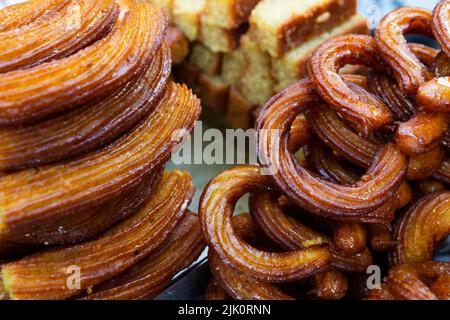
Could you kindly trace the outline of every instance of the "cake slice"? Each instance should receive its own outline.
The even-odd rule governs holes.
[[[232,52],[224,54],[222,59],[221,76],[223,80],[229,84],[235,85],[239,83],[241,79],[245,65],[245,61],[244,54],[240,47]]]
[[[271,57],[267,52],[263,51],[256,41],[247,34],[242,37],[240,42],[244,57],[244,70],[239,89],[247,100],[254,104],[264,104],[274,93],[274,89],[275,83],[271,71]]]
[[[289,50],[335,26],[348,19],[356,13],[357,0],[262,0],[254,9],[250,17],[250,31],[255,40],[273,57],[279,57]]]
[[[208,23],[226,29],[235,29],[247,21],[253,9],[260,0],[208,0],[207,3],[205,13],[203,17],[203,20]]]
[[[202,72],[198,77],[196,85],[194,88],[195,93],[201,100],[203,105],[219,113],[225,113],[228,102],[228,97],[230,86],[223,81],[219,76],[211,76]]]
[[[272,58],[272,74],[276,81],[275,91],[280,91],[284,89],[295,81],[304,77],[306,70],[306,63],[314,50],[324,41],[329,38],[339,35],[349,33],[353,33],[368,34],[367,20],[364,16],[355,15],[345,22],[331,30],[327,31],[316,37],[302,44],[298,47],[291,50],[279,58]]]
[[[216,75],[220,72],[222,60],[222,54],[220,53],[214,52],[210,50],[200,42],[192,43],[191,50],[191,54],[189,58],[190,63],[191,63],[197,67],[203,72],[210,75]]]
[[[247,31],[248,26],[245,24],[235,29],[226,29],[215,24],[207,21],[202,18],[201,22],[200,31],[199,37],[201,42],[212,51],[217,52],[231,52],[237,48],[239,44],[239,40],[242,34]]]
[[[172,0],[172,9],[173,21],[175,25],[183,32],[190,41],[194,41],[198,38],[200,31],[201,21],[201,17],[204,12],[206,4],[206,0]]]
[[[252,126],[252,112],[256,106],[248,101],[235,87],[231,87],[228,98],[228,104],[226,116],[226,121],[230,124],[232,128],[239,129],[237,128],[247,129]]]

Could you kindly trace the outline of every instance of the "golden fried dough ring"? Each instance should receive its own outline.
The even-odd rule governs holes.
[[[442,144],[442,146],[448,153],[450,150],[450,132],[448,129],[446,133],[444,136]]]
[[[145,207],[95,240],[74,246],[46,251],[12,262],[3,265],[1,272],[5,288],[10,299],[65,299],[80,293],[84,290],[109,279],[139,262],[160,245],[182,217],[189,201],[194,191],[190,175],[182,172],[171,172],[165,174],[160,185]],[[79,266],[81,279],[79,289],[67,285],[69,275],[65,272],[72,266]]]
[[[421,44],[417,43],[408,43],[408,45],[410,49],[414,54],[423,64],[429,68],[433,68],[434,69],[435,60],[437,59],[440,54],[440,50]]]
[[[363,168],[368,168],[372,160],[376,153],[378,146],[375,142],[365,139],[359,135],[330,108],[324,105],[319,108],[310,108],[305,114],[313,130],[324,143],[349,161]],[[419,154],[412,157],[408,165],[407,176],[408,179],[422,179],[441,171],[444,165],[441,149],[433,149],[425,154]],[[416,127],[412,126],[413,130],[417,129],[421,132],[424,127],[432,127],[434,123],[424,120],[435,115],[428,113],[423,113],[424,117],[420,116],[414,118],[420,121],[424,121],[423,124]],[[440,141],[433,143],[439,148]],[[438,128],[434,127],[429,130],[435,130]],[[428,148],[432,145],[428,144]]]
[[[8,32],[0,32],[0,73],[34,65],[68,56],[104,37],[110,31],[118,16],[119,12],[119,7],[115,4],[114,0],[72,0],[69,4],[60,11],[48,19],[44,19],[29,25],[18,32],[15,30]]]
[[[429,261],[427,262],[412,264],[404,264],[393,267],[389,272],[386,283],[387,283],[387,287],[394,299],[411,300],[438,300],[439,298],[431,289],[435,280],[450,279],[450,263],[442,263]]]
[[[450,233],[450,192],[441,192],[443,193],[431,194],[424,197],[417,202],[396,222],[394,230],[394,238],[397,243],[395,249],[391,252],[390,259],[392,265],[428,261],[433,260],[433,252],[440,241],[445,239]]]
[[[431,151],[442,141],[445,136],[450,119],[448,115],[442,114],[430,114],[422,110],[418,110],[417,114],[412,117],[405,114],[406,116],[398,119],[404,123],[400,123],[396,136],[397,143],[402,151],[406,154],[412,156],[416,156],[421,153],[427,153]],[[385,95],[387,99],[383,101],[390,106],[390,101],[395,102],[398,106],[411,104],[407,98],[403,97],[396,84],[392,83],[390,87],[386,85],[377,93],[380,95]],[[442,51],[435,59],[433,68],[437,75],[450,75],[447,69],[448,59]],[[421,48],[416,44],[410,44],[410,47],[416,56],[422,61],[425,59],[427,65],[431,67],[430,60],[433,56],[432,52],[424,54],[430,56],[425,58],[423,53],[416,49]],[[382,77],[388,78],[386,76],[380,75]],[[372,89],[376,90],[376,86]]]
[[[419,104],[423,106],[428,110],[432,112],[450,112],[450,79],[447,74],[445,77],[439,77],[431,80],[421,85],[417,94],[417,100]],[[434,36],[444,52],[445,52],[448,57],[450,54],[450,28],[449,17],[450,1],[446,0],[442,0],[435,8],[433,12],[432,30]]]
[[[412,32],[432,36],[431,25],[432,15],[428,10],[420,8],[406,7],[402,7],[393,11],[384,17],[376,29],[375,38],[379,53],[390,67],[393,71],[393,75],[404,94],[411,97],[414,97],[420,85],[426,81],[432,78],[432,74],[413,52],[409,47],[405,38],[405,34]]]
[[[434,178],[447,184],[450,184],[450,159],[447,157],[442,163],[440,168],[439,169],[433,176]]]
[[[370,240],[370,247],[374,250],[380,252],[384,252],[390,250],[395,244],[392,238],[391,231],[392,231],[390,226],[379,224],[373,224],[367,226],[368,233]]]
[[[330,223],[333,231],[333,241],[335,245],[337,251],[345,255],[349,256],[353,256],[366,250],[367,237],[367,233],[365,227],[359,223],[341,222],[338,221]]]
[[[259,280],[240,272],[224,263],[222,259],[213,250],[209,249],[209,263],[211,271],[219,286],[225,290],[232,298],[240,300],[292,300],[293,298],[284,293],[277,287],[270,283]],[[250,214],[244,213],[233,217],[232,222],[234,230],[239,238],[263,249],[268,249],[272,246],[267,240],[264,234],[257,227]]]
[[[35,124],[13,127],[0,128],[0,170],[14,170],[31,167],[73,158],[89,151],[95,150],[130,130],[140,120],[154,110],[163,91],[170,72],[170,51],[164,44],[153,60],[147,71],[134,78],[112,95],[100,101],[90,103],[85,106]]]
[[[404,122],[409,120],[414,114],[415,108],[416,107],[414,103],[404,96],[400,89],[394,81],[391,81],[389,77],[384,73],[379,73],[370,71],[368,76],[369,80],[368,82],[370,90],[390,109],[395,117],[395,120]]]
[[[355,168],[343,166],[341,163],[329,148],[325,147],[318,139],[312,139],[304,148],[305,157],[310,165],[323,177],[335,182],[345,185],[352,185],[359,180],[360,174]],[[296,132],[294,127],[291,131],[291,141],[292,139],[292,134]]]
[[[178,142],[173,140],[173,135],[180,129],[191,130],[200,112],[199,100],[185,87],[171,83],[167,87],[158,107],[158,111],[148,117],[133,131],[128,135],[102,150],[63,164],[51,165],[10,174],[0,177],[0,188],[2,192],[0,203],[2,210],[0,217],[0,236],[7,239],[9,233],[15,237],[25,237],[29,230],[52,222],[57,217],[73,215],[103,204],[127,192],[145,176],[165,163]]]
[[[57,12],[70,2],[70,0],[48,0],[44,1],[40,0],[30,0],[28,1],[8,6],[0,10],[0,32],[8,31],[12,29],[23,27],[30,23],[46,18]]]
[[[421,85],[418,91],[417,96],[417,102],[426,109],[431,112],[450,112],[450,77],[438,77],[440,78],[435,78]]]
[[[368,228],[371,247],[378,251],[385,251],[391,248],[394,243],[391,237],[391,231],[390,222],[393,218],[395,210],[399,209],[407,205],[412,200],[412,191],[406,180],[397,191],[395,195],[388,200],[381,208],[376,210],[370,214],[371,218],[366,217],[361,222],[369,223]],[[315,168],[318,169],[321,174],[329,177],[335,181],[345,184],[354,184],[358,179],[356,175],[348,169],[340,165],[333,153],[329,152],[318,143],[307,145],[306,155],[307,159],[313,163]],[[341,246],[341,250],[348,248],[347,242],[354,239],[354,243],[358,244],[355,249],[361,249],[363,244],[365,247],[365,233],[359,224],[341,223],[343,222],[332,225],[335,236],[335,241],[337,248],[339,242],[344,241],[344,246]],[[377,221],[372,217],[377,217],[385,215],[385,219],[379,221],[382,223],[373,223]],[[348,236],[344,238],[340,231],[344,231],[349,228],[356,231],[344,233]]]
[[[416,115],[409,120],[400,124],[396,134],[396,142],[400,149],[406,154],[410,156],[415,156],[423,153],[427,153],[438,147],[442,142],[447,131],[450,120],[449,115],[444,113],[432,113],[421,111],[419,111]]]
[[[403,121],[400,124],[396,133],[396,142],[402,152],[410,156],[417,156],[423,153],[429,153],[440,145],[447,130],[450,119],[448,115],[440,113],[430,113],[419,110],[415,115],[415,104],[405,97],[396,84],[390,81],[389,77],[384,74],[369,72],[369,85],[372,91],[389,107],[396,117],[396,120]]]
[[[165,242],[152,253],[143,258],[141,261],[117,276],[97,286],[92,289],[93,293],[83,298],[89,300],[143,300],[152,299],[161,292],[178,272],[187,267],[198,258],[198,256],[205,248],[198,218],[196,214],[187,212]]]
[[[445,191],[446,188],[444,184],[436,179],[430,178],[422,180],[419,183],[419,188],[421,195],[427,195],[433,193]]]
[[[391,123],[393,119],[391,112],[383,103],[374,96],[363,89],[356,91],[344,81],[338,74],[339,69],[348,64],[362,64],[380,71],[382,70],[382,64],[378,57],[378,53],[376,49],[375,41],[370,37],[362,35],[344,35],[328,40],[323,43],[316,49],[311,58],[308,65],[308,73],[319,95],[331,106],[342,114],[345,118],[358,124],[360,130],[364,133],[369,133],[376,129]]]
[[[450,60],[445,53],[446,52],[441,51],[437,56],[435,59],[433,66],[434,74],[435,72],[436,77],[443,77],[450,76]]]
[[[450,25],[449,21],[450,17],[449,13],[450,11],[450,1],[446,0],[441,0],[436,6],[433,11],[432,23],[431,25],[433,34],[435,38],[441,47],[441,49],[445,52],[447,56],[450,56]]]
[[[280,282],[304,278],[329,267],[331,260],[331,255],[327,247],[321,246],[313,246],[306,249],[283,253],[276,253],[259,250],[240,239],[232,227],[232,217],[235,204],[238,198],[248,192],[267,190],[274,187],[270,176],[262,175],[262,168],[255,166],[240,166],[224,172],[212,180],[204,190],[200,202],[200,217],[203,231],[210,248],[216,252],[224,262],[232,266],[237,270],[247,275],[264,281],[275,282]]]
[[[320,142],[316,139],[311,141],[304,149],[305,155],[308,161],[310,161],[318,172],[325,178],[327,178],[331,181],[346,185],[353,185],[359,178],[357,174],[352,175],[353,172],[341,166],[338,162],[334,155],[323,147]],[[336,221],[332,223],[329,223],[333,231],[333,238],[336,251],[341,252],[346,255],[351,256],[358,254],[366,249],[366,230],[361,224],[357,223]],[[293,127],[291,130],[291,135],[297,128]],[[289,142],[292,143],[292,136]]]
[[[344,273],[334,270],[326,273],[317,274],[314,278],[314,288],[309,294],[314,296],[315,298],[323,300],[339,300],[345,297],[347,293],[349,286],[348,280]]]
[[[377,150],[377,145],[368,139],[365,139],[361,137],[346,123],[342,120],[336,112],[326,105],[323,105],[317,108],[310,108],[305,114],[314,133],[319,137],[321,141],[344,158],[354,164],[362,168],[369,168],[371,164],[373,157]]]
[[[308,120],[306,118],[303,114],[300,114],[294,121],[291,127],[289,145],[289,150],[293,153],[297,152],[303,146],[308,143],[312,136]]]
[[[439,299],[444,300],[450,300],[450,277],[447,271],[447,274],[439,277],[436,281],[434,281],[430,287],[431,290]]]
[[[222,261],[219,255],[210,249],[208,256],[208,259],[211,270],[219,284],[233,298],[239,300],[293,300],[293,298],[283,292],[272,284],[255,279],[235,270]]]
[[[157,10],[147,1],[133,1],[130,8],[123,20],[117,24],[109,35],[105,38],[67,58],[41,64],[30,69],[14,71],[0,75],[0,125],[16,124],[26,122],[75,107],[98,98],[104,97],[115,91],[146,67],[162,44],[167,23],[164,14]]]
[[[157,184],[160,182],[162,170],[158,169],[140,180],[142,181],[134,187],[128,192],[114,198],[105,204],[67,216],[60,216],[56,219],[52,220],[48,220],[46,224],[36,224],[28,227],[26,237],[22,233],[16,234],[10,233],[0,239],[0,257],[6,257],[23,255],[25,253],[33,252],[44,246],[59,245],[68,245],[81,242],[91,238],[103,232],[116,223],[128,217],[142,207],[149,199]]]
[[[418,180],[423,179],[429,177],[439,170],[445,157],[445,152],[440,148],[436,148],[431,151],[427,153],[421,154],[410,158],[407,174],[407,178],[411,180]]]
[[[320,146],[320,143],[316,142],[305,147],[306,158],[321,175],[328,178],[332,181],[346,185],[352,185],[356,183],[361,176],[348,168],[343,167],[339,162],[335,155],[330,151]],[[354,222],[374,224],[374,223],[389,224],[393,218],[393,215],[395,210],[404,206],[412,199],[411,190],[406,182],[404,182],[397,191],[396,194],[389,199],[379,208],[365,215],[358,218],[339,218],[340,221],[347,222]],[[400,201],[399,197],[405,197]]]
[[[258,154],[260,163],[265,166],[270,165],[274,174],[274,178],[280,188],[298,205],[306,210],[323,216],[335,218],[362,216],[380,207],[388,198],[392,196],[401,184],[406,172],[407,164],[407,159],[394,144],[387,144],[378,151],[368,172],[353,187],[343,186],[316,178],[300,165],[289,152],[288,145],[290,127],[296,116],[303,112],[311,106],[320,104],[320,100],[315,96],[312,83],[306,79],[293,85],[270,100],[263,109],[258,117],[256,126],[259,131],[258,140]]]
[[[296,219],[290,217],[284,213],[277,201],[272,194],[266,192],[252,193],[250,197],[250,202],[251,214],[258,225],[268,237],[281,246],[289,250],[297,250],[314,245],[325,243],[329,243],[332,256],[332,266],[343,271],[354,272],[360,272],[366,270],[367,267],[373,263],[372,258],[368,250],[349,256],[341,252],[337,251],[333,242],[329,237],[310,228]]]

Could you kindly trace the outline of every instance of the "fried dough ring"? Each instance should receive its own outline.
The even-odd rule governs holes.
[[[414,54],[423,64],[429,68],[431,68],[435,69],[434,65],[436,60],[440,54],[440,50],[418,43],[408,43],[408,45],[410,49]]]
[[[81,242],[94,237],[103,232],[116,223],[123,220],[141,208],[149,199],[156,186],[161,181],[162,169],[156,169],[155,171],[147,175],[134,187],[128,192],[115,198],[104,204],[71,215],[63,216],[58,216],[57,219],[50,220],[45,224],[38,224],[28,227],[26,236],[20,233],[18,235],[10,233],[0,239],[0,257],[9,257],[22,256],[26,253],[29,253],[46,246],[59,245],[69,245]]]
[[[435,59],[433,66],[433,70],[436,77],[445,77],[450,75],[450,60],[445,53],[446,52],[440,51],[436,58]]]
[[[432,113],[421,111],[419,111],[416,115],[409,120],[400,124],[396,134],[396,141],[401,151],[410,156],[416,156],[423,153],[427,153],[438,147],[442,142],[447,131],[450,120],[449,115],[444,113]]]
[[[393,75],[404,94],[410,97],[414,97],[420,85],[426,81],[432,78],[432,74],[413,52],[408,45],[405,38],[405,34],[411,32],[432,36],[431,26],[432,14],[427,9],[408,7],[402,7],[391,12],[384,17],[378,26],[375,33],[375,38],[379,53],[390,67],[393,72]]]
[[[442,263],[429,261],[421,263],[397,265],[390,270],[385,284],[383,284],[381,290],[372,290],[369,294],[369,299],[384,300],[392,300],[396,299],[407,300],[430,300],[449,299],[449,293],[448,281],[450,280],[450,263]]]
[[[397,243],[395,248],[390,255],[391,265],[429,261],[433,260],[433,252],[438,243],[450,234],[450,191],[435,194],[431,194],[422,198],[417,202],[396,222],[394,230],[394,238]]]
[[[421,85],[418,91],[417,96],[417,100],[419,104],[431,112],[450,112],[450,77],[438,77],[440,78],[435,78]]]
[[[388,106],[395,116],[397,120],[401,121],[396,132],[396,142],[402,152],[410,156],[417,156],[423,153],[428,153],[432,151],[440,145],[447,130],[450,119],[448,115],[441,113],[430,113],[418,110],[416,114],[416,107],[413,102],[403,95],[399,88],[394,82],[390,81],[389,77],[385,74],[369,72],[369,88]]]
[[[391,249],[396,245],[392,238],[392,230],[391,226],[384,225],[380,224],[373,224],[368,226],[367,227],[368,233],[370,240],[370,247],[374,250],[379,252],[383,252],[387,251]]]
[[[337,270],[333,270],[326,273],[317,274],[314,278],[314,288],[309,294],[313,296],[318,299],[325,300],[340,300],[346,296],[349,288],[348,280],[345,274]]]
[[[102,38],[109,33],[119,14],[119,6],[112,0],[72,0],[70,3],[50,18],[40,20],[23,28],[19,31],[13,30],[9,32],[0,32],[0,73],[6,72],[21,68],[33,66],[44,62],[62,58],[70,55]]]
[[[161,244],[182,217],[194,192],[190,174],[181,172],[171,172],[165,174],[160,185],[145,207],[95,240],[71,247],[51,250],[27,257],[17,261],[4,264],[1,271],[5,289],[10,299],[18,299],[22,300],[31,299],[65,299],[80,293],[84,290],[109,279],[139,262]],[[79,266],[81,279],[79,289],[71,288],[67,285],[68,274],[66,272],[70,266]]]
[[[358,181],[358,175],[352,175],[350,171],[340,166],[333,154],[328,154],[318,140],[310,138],[309,125],[305,125],[306,128],[301,128],[298,124],[307,123],[305,117],[297,118],[291,128],[289,144],[299,146],[302,141],[309,141],[307,146],[305,146],[304,151],[306,157],[315,167],[318,172],[324,177],[329,179],[334,182],[350,185]],[[360,253],[366,249],[366,232],[362,225],[358,223],[336,221],[330,224],[333,231],[333,237],[336,250],[350,256]],[[299,136],[304,133],[304,137]]]
[[[173,139],[173,135],[180,129],[191,130],[200,112],[199,100],[185,87],[171,83],[167,87],[158,107],[158,111],[148,117],[134,130],[128,135],[102,150],[66,163],[41,167],[37,170],[31,169],[6,175],[0,178],[0,188],[2,192],[0,202],[2,209],[0,216],[0,236],[6,239],[10,236],[19,237],[25,237],[29,230],[52,222],[57,217],[73,215],[103,204],[127,192],[141,180],[146,175],[163,165],[169,158],[173,149],[178,142]]]
[[[333,153],[327,150],[316,143],[317,144],[308,145],[305,150],[307,160],[320,172],[322,176],[327,177],[332,181],[346,185],[352,185],[356,183],[360,177],[360,175],[342,166],[338,161]],[[412,194],[408,184],[404,182],[397,191],[396,194],[389,199],[379,208],[365,215],[358,218],[341,218],[338,220],[345,222],[353,222],[373,224],[379,223],[385,225],[390,224],[393,218],[394,211],[406,205],[411,200]]]
[[[265,192],[259,193],[252,193],[250,197],[250,211],[255,221],[264,233],[276,243],[289,250],[298,250],[313,245],[325,243],[329,243],[332,256],[332,266],[340,270],[350,272],[360,272],[364,270],[374,262],[368,250],[350,256],[336,250],[334,242],[329,237],[310,228],[296,219],[290,217],[285,214],[272,194]]]
[[[324,105],[319,108],[312,108],[305,113],[313,130],[322,141],[328,146],[337,152],[347,160],[363,168],[368,168],[372,160],[376,153],[378,146],[375,142],[363,138],[353,131],[351,127],[338,117],[338,115],[330,108]],[[429,153],[413,156],[408,164],[407,179],[422,179],[428,177],[441,170],[445,164],[442,158],[442,151],[438,149],[432,149]],[[425,117],[433,115],[426,113]]]
[[[440,113],[431,114],[423,110],[418,110],[416,114],[412,117],[399,118],[402,122],[399,126],[396,136],[397,143],[402,151],[406,154],[412,156],[416,156],[421,153],[426,153],[437,147],[445,137],[450,119],[448,115]],[[397,91],[396,95],[398,100],[392,99],[395,94],[391,94],[386,97],[389,101],[397,102],[404,105],[410,101],[405,97],[403,98],[396,84],[391,83],[391,86],[384,86],[379,94],[388,93],[392,91]],[[448,75],[446,68],[448,58],[441,52],[436,56],[433,68],[437,75],[442,74]],[[410,43],[410,48],[415,48],[414,53],[423,61],[423,55],[418,54],[417,45],[412,47]],[[428,64],[430,59],[426,59]],[[431,59],[431,51],[429,54]]]
[[[370,215],[374,217],[385,216],[385,219],[380,221],[382,223],[374,223],[377,222],[366,218],[360,222],[369,223],[368,228],[371,247],[378,251],[385,251],[391,248],[394,243],[391,236],[391,228],[390,223],[394,216],[395,210],[402,208],[408,204],[412,198],[412,189],[405,180],[397,191],[395,195],[388,200],[381,208],[374,211]],[[309,145],[306,151],[306,156],[314,165],[316,169],[320,167],[319,171],[323,174],[338,182],[345,184],[354,184],[358,179],[357,175],[353,174],[350,170],[341,166],[332,152],[326,152],[326,149],[317,144]],[[346,233],[346,237],[341,236],[339,225],[333,225],[333,229],[337,239],[347,242],[353,238],[356,244],[360,244],[355,247],[355,251],[365,245],[365,231],[357,231],[361,228],[356,224],[349,224],[348,222],[343,225],[344,231],[348,228],[357,228],[354,232]],[[336,245],[338,243],[335,239]]]
[[[361,131],[367,134],[376,129],[391,123],[393,119],[391,112],[383,103],[370,93],[362,89],[355,92],[338,74],[339,69],[348,64],[362,64],[380,71],[382,70],[382,64],[378,57],[375,42],[372,37],[361,35],[343,35],[326,41],[319,46],[315,51],[309,61],[308,68],[308,73],[319,95],[331,106],[339,112],[347,119],[356,123]]]
[[[450,112],[450,79],[447,74],[445,77],[441,77],[435,78],[421,85],[417,94],[417,99],[418,103],[429,111],[434,112]],[[447,56],[450,54],[450,31],[449,16],[450,2],[446,0],[441,0],[433,11],[432,31],[434,36]]]
[[[421,195],[428,195],[428,194],[440,192],[445,191],[446,188],[444,184],[436,179],[430,178],[420,181],[420,182],[418,186],[420,191]]]
[[[416,107],[414,103],[405,97],[395,82],[391,81],[389,77],[384,73],[378,73],[370,71],[368,75],[369,81],[368,81],[370,90],[390,109],[395,117],[395,120],[404,122],[409,120],[413,116]]]
[[[137,74],[146,68],[164,40],[167,23],[164,15],[161,11],[156,9],[147,1],[133,1],[123,20],[118,23],[107,37],[69,57],[39,65],[29,69],[9,72],[0,75],[0,125],[8,125],[29,122],[52,114],[70,109],[98,98],[104,97],[115,91]]]
[[[433,176],[434,178],[447,184],[450,184],[450,159],[447,157],[442,163],[439,169]]]
[[[270,282],[281,282],[304,278],[328,268],[331,261],[331,254],[326,246],[313,246],[306,249],[283,253],[276,253],[259,250],[240,239],[232,227],[232,217],[235,203],[239,197],[248,192],[267,190],[274,187],[270,177],[262,174],[262,169],[257,166],[240,166],[224,172],[212,180],[204,190],[200,202],[200,218],[204,234],[209,247],[217,253],[224,262],[232,266],[238,271],[255,278]]]
[[[433,34],[435,38],[447,56],[450,56],[450,26],[449,22],[450,16],[449,17],[450,5],[450,1],[446,0],[441,0],[436,6],[433,11],[433,18],[431,26]]]
[[[442,146],[447,152],[450,152],[450,132],[448,129],[446,133],[447,134],[445,134],[443,139]]]
[[[8,6],[0,10],[0,32],[4,32],[23,27],[35,21],[43,19],[48,17],[62,9],[66,5],[68,4],[70,0],[49,0],[45,1],[39,0],[30,0],[28,1]]]
[[[198,218],[196,214],[187,212],[165,242],[152,253],[143,258],[141,261],[117,276],[97,286],[92,289],[93,293],[81,299],[90,300],[145,300],[152,299],[161,292],[178,272],[187,267],[198,258],[198,256],[205,248]]]
[[[72,158],[99,148],[130,130],[140,120],[154,110],[161,96],[170,73],[170,52],[166,45],[163,45],[156,55],[147,71],[136,77],[112,95],[100,101],[90,103],[85,106],[35,124],[16,127],[0,128],[0,171],[14,170],[33,167]]]
[[[320,100],[314,94],[313,86],[309,80],[303,80],[293,85],[270,100],[262,110],[257,120],[257,127],[259,131],[258,144],[258,157],[261,164],[265,165],[269,164],[274,170],[274,178],[280,188],[298,205],[308,211],[327,217],[336,218],[362,216],[380,207],[388,198],[392,196],[401,184],[406,172],[407,164],[407,159],[394,144],[387,144],[378,151],[371,167],[365,176],[354,186],[348,187],[321,180],[313,176],[297,162],[289,152],[288,145],[290,127],[296,116],[303,112],[311,106],[320,104]]]
[[[444,160],[445,156],[445,152],[440,148],[436,148],[428,153],[421,154],[410,158],[407,174],[408,179],[413,180],[418,180],[426,178],[431,176],[440,169]]]
[[[219,255],[211,250],[209,252],[208,259],[211,270],[220,286],[225,289],[228,294],[235,299],[240,300],[293,300],[293,298],[283,292],[272,284],[255,279],[233,269],[221,260]]]
[[[232,267],[228,266],[220,257],[219,255],[210,248],[208,258],[211,271],[219,286],[225,290],[232,298],[240,300],[292,300],[293,298],[283,292],[277,287],[270,283],[256,279],[238,271]],[[232,223],[237,235],[241,239],[247,241],[253,245],[266,249],[271,245],[266,242],[265,236],[257,227],[249,213],[233,216]]]

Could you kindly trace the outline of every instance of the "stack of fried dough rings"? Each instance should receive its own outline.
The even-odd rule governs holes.
[[[450,0],[440,1],[433,12],[417,8],[403,7],[388,14],[380,23],[373,37],[362,35],[343,35],[325,42],[314,52],[308,64],[309,78],[294,84],[267,102],[256,122],[259,165],[240,166],[225,172],[212,180],[203,193],[200,205],[200,220],[209,250],[209,259],[213,278],[207,292],[208,299],[450,299],[450,263],[433,261],[434,252],[450,232],[450,143],[448,131],[450,104]],[[440,46],[440,50],[405,41],[410,32],[434,38]],[[250,213],[232,217],[236,201],[248,192]],[[339,70],[347,64],[364,66],[363,75],[339,75]]]
[[[34,0],[2,9],[0,15],[0,299],[149,299],[161,292],[173,276],[195,260],[205,247],[197,215],[187,211],[194,190],[190,175],[182,171],[164,172],[164,167],[177,143],[178,130],[190,131],[200,112],[200,103],[187,87],[169,82],[171,67],[171,51],[165,40],[167,21],[165,14],[145,0],[122,1],[120,5],[113,0]]]

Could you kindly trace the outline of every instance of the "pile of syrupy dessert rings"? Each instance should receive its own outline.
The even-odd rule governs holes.
[[[325,42],[312,55],[308,67],[309,78],[294,84],[268,101],[257,119],[259,166],[243,166],[224,172],[211,181],[203,193],[200,205],[200,219],[209,249],[209,261],[213,277],[207,293],[208,299],[293,299],[306,297],[316,299],[450,299],[450,263],[433,261],[434,250],[450,234],[450,142],[448,132],[450,105],[450,31],[450,0],[443,0],[431,12],[420,8],[403,7],[388,14],[380,23],[373,37],[362,35],[343,35]],[[405,37],[409,32],[434,38],[440,46],[440,50],[406,41]],[[244,193],[249,193],[250,213],[233,217],[235,203]],[[339,70],[346,64],[363,65],[366,69],[359,75],[339,75]],[[368,281],[369,276],[378,271],[382,273],[377,283]],[[304,157],[293,155],[300,150]]]

